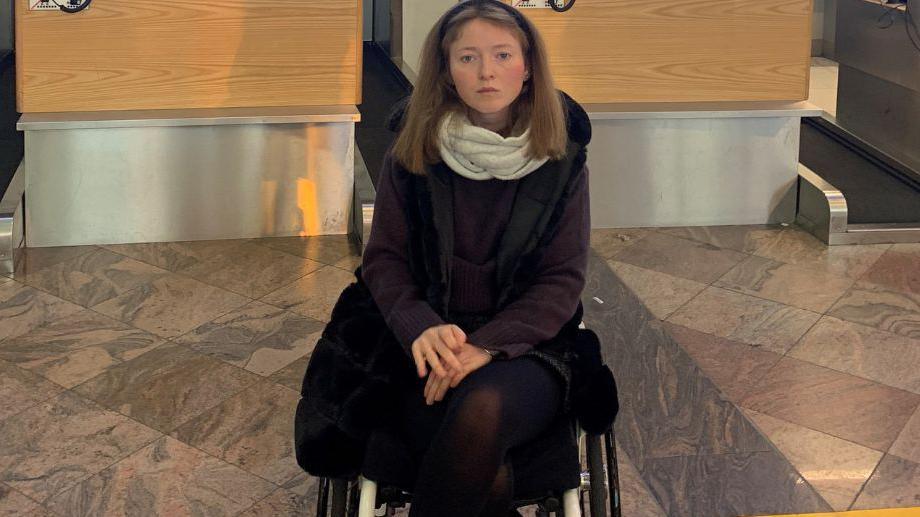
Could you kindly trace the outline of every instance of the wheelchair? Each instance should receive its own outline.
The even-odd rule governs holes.
[[[515,498],[511,508],[517,509],[527,506],[536,505],[536,517],[579,517],[583,515],[594,517],[620,517],[620,495],[614,434],[612,429],[601,435],[588,434],[567,421],[571,435],[576,437],[580,470],[578,486],[574,488],[537,491],[543,493],[524,493],[519,499],[517,481],[515,485]],[[411,501],[411,493],[405,489],[383,482],[374,481],[361,475],[354,479],[341,479],[319,478],[316,517],[359,517],[392,516]],[[553,466],[540,465],[544,470]]]

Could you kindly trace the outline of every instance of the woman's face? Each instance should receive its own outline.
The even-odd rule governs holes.
[[[494,130],[504,128],[509,122],[510,106],[521,92],[524,81],[529,77],[521,45],[514,33],[504,27],[479,19],[468,21],[461,29],[459,38],[450,45],[449,68],[452,80],[461,99],[472,111],[472,123]]]

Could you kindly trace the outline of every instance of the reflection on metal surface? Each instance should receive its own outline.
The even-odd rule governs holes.
[[[24,185],[24,175],[22,162],[16,170],[10,183],[0,202],[0,274],[9,276],[13,274],[18,253],[23,243],[23,223],[22,204]]]
[[[815,173],[800,163],[798,167],[799,179],[799,192],[798,211],[796,217],[796,222],[805,229],[826,243],[830,241],[830,234],[846,232],[848,215],[848,211],[846,201],[842,193]]]
[[[173,127],[108,128],[46,131],[26,130],[27,245],[44,246],[238,238],[291,235],[346,234],[353,187],[354,122],[309,124],[267,124]]]
[[[920,242],[920,224],[881,224],[849,225],[848,221],[846,200],[841,192],[815,173],[803,165],[799,164],[799,201],[796,222],[802,227],[829,245],[901,243],[911,243]]]
[[[842,128],[875,147],[912,170],[914,175],[920,175],[920,91],[920,85],[914,90],[874,76],[844,65],[839,66],[838,104],[836,120]]]
[[[321,233],[321,224],[319,218],[319,200],[317,194],[317,188],[315,183],[308,179],[297,178],[297,205],[301,212],[302,216],[302,229],[299,236],[304,236],[317,235]]]
[[[657,226],[733,225],[793,222],[795,215],[795,201],[800,123],[800,117],[751,118],[604,120],[592,120],[593,136],[588,151],[588,163],[591,173],[592,226],[598,228]]]
[[[354,204],[352,218],[352,233],[363,250],[367,243],[373,220],[376,192],[368,170],[359,149],[355,145],[355,177]]]

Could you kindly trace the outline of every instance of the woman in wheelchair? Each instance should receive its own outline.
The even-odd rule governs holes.
[[[374,429],[385,425],[403,438],[410,461],[417,466],[410,508],[412,517],[508,516],[515,493],[512,452],[546,434],[554,424],[575,414],[599,433],[610,427],[616,408],[613,380],[601,361],[596,339],[578,328],[581,318],[580,295],[585,283],[590,227],[586,150],[591,130],[587,115],[574,100],[554,88],[544,43],[532,24],[516,10],[496,0],[474,0],[460,3],[442,16],[425,40],[418,80],[411,97],[394,110],[390,127],[399,132],[380,173],[372,228],[356,283],[343,292],[308,368],[297,418],[297,458],[309,472],[330,477],[374,470],[395,458],[380,457],[366,441]],[[566,476],[578,480],[577,456]]]

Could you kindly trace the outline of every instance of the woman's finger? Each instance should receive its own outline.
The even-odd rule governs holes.
[[[434,376],[429,376],[427,380],[424,388],[423,395],[427,402],[433,383]]]
[[[465,377],[467,374],[466,367],[454,374],[451,380],[450,388],[456,388],[459,384]]]
[[[455,353],[443,343],[439,343],[436,346],[437,351],[441,358],[454,370],[458,370],[462,368],[461,364]]]
[[[424,348],[425,357],[430,365],[434,371],[438,376],[446,376],[446,371],[442,365],[435,350],[430,346]]]
[[[438,328],[438,336],[445,345],[452,350],[456,350],[459,349],[459,343],[457,343],[453,332],[450,326],[446,325]]]
[[[437,391],[435,395],[435,401],[442,401],[445,396],[450,384],[450,377],[445,377],[439,382]]]
[[[416,365],[419,378],[423,378],[426,374],[425,360],[422,354],[417,346],[413,346],[411,350]]]
[[[429,376],[429,381],[426,387],[426,392],[425,396],[427,405],[430,405],[434,403],[438,389],[439,383],[441,378],[436,376]]]
[[[456,341],[460,344],[466,343],[467,337],[462,329],[456,325],[451,325],[450,327]]]

